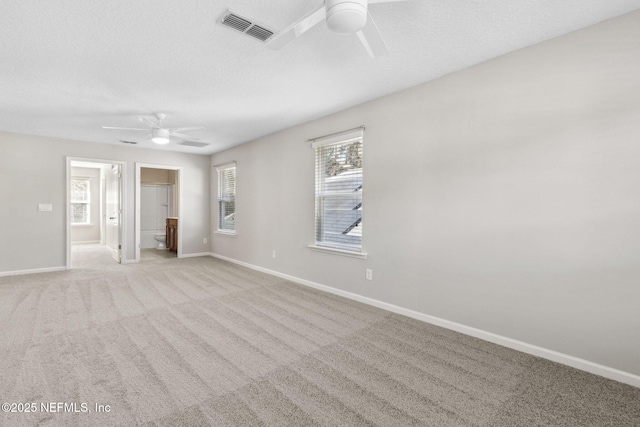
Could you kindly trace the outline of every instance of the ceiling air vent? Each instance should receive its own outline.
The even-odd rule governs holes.
[[[250,36],[258,39],[262,41],[266,41],[267,40],[272,36],[273,36],[274,32],[260,26],[254,24],[253,26],[249,28],[246,32],[246,34]]]
[[[207,143],[194,141],[182,140],[182,141],[175,143],[178,145],[188,146],[201,148],[207,146],[211,144]]]
[[[136,145],[138,143],[134,141],[132,141],[120,140],[121,143],[128,144]]]
[[[227,11],[223,17],[219,22],[223,25],[243,33],[246,35],[264,42],[274,35],[274,31],[270,30],[265,27],[254,22],[231,11]]]

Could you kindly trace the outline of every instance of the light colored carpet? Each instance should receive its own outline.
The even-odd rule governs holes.
[[[119,265],[112,262],[99,246],[74,248],[74,267],[72,271],[0,278],[0,399],[4,402],[37,404],[35,413],[0,413],[0,425],[100,426],[105,425],[188,426],[640,426],[640,390],[518,352],[212,258],[156,259],[135,265]],[[87,405],[88,413],[44,412],[41,405],[59,403]],[[110,405],[110,413],[95,413],[95,404]]]

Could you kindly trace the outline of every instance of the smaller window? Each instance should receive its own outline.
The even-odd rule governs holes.
[[[218,182],[218,231],[231,233],[236,231],[236,208],[235,204],[236,184],[236,165],[234,161],[233,163],[217,166]]]
[[[84,178],[71,178],[71,224],[84,225],[90,224],[90,179]]]

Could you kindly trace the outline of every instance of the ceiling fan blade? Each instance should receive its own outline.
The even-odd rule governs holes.
[[[146,131],[149,129],[132,128],[118,127],[114,127],[104,126],[101,128],[105,129],[124,130],[142,131]]]
[[[194,131],[195,130],[205,130],[206,128],[202,126],[196,126],[192,127],[183,127],[171,129],[168,129],[172,132]]]
[[[281,31],[274,37],[271,40],[267,45],[270,49],[277,50],[301,35],[308,30],[320,22],[324,21],[326,17],[326,10],[323,2],[312,11],[305,15],[293,24]]]
[[[149,118],[144,116],[141,116],[137,118],[142,122],[146,122],[148,124],[153,128],[159,129],[161,128],[158,123]]]
[[[189,135],[184,134],[177,132],[169,132],[170,136],[172,136],[180,138],[187,140],[197,141],[200,139]]]
[[[374,58],[386,54],[388,51],[386,44],[371,15],[368,13],[367,23],[364,28],[356,33],[358,37],[371,57]]]

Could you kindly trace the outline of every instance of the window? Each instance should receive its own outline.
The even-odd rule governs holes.
[[[233,163],[217,166],[218,180],[218,231],[234,233],[236,229],[236,211],[235,204],[236,182],[236,165],[234,161]]]
[[[71,178],[71,224],[83,224],[87,225],[90,224],[90,179],[86,178]]]
[[[315,151],[315,216],[316,246],[356,252],[361,252],[362,232],[362,178],[363,130],[359,128],[355,131],[348,131],[335,136],[314,140],[313,147]]]

